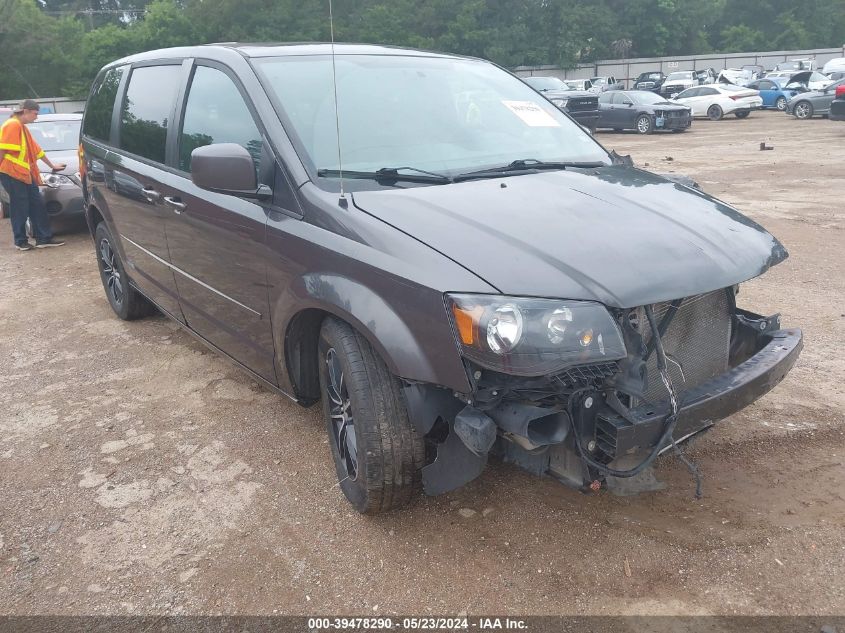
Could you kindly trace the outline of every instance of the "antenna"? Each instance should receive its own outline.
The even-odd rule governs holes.
[[[343,169],[342,165],[341,146],[339,123],[339,116],[337,90],[337,85],[335,59],[335,46],[333,24],[333,19],[332,0],[329,0],[330,24],[332,61],[332,71],[334,95],[335,116],[338,154],[338,169],[340,181],[340,194],[339,205],[346,209],[348,204],[344,192]]]

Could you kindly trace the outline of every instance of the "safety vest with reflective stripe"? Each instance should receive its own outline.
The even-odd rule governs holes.
[[[5,150],[3,160],[0,164],[0,173],[4,173],[28,184],[34,183],[38,185],[42,184],[36,161],[44,156],[44,152],[33,138],[26,126],[13,116],[3,123],[0,127],[0,150]]]

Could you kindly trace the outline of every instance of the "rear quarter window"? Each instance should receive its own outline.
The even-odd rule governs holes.
[[[83,127],[83,135],[106,142],[110,139],[112,117],[117,93],[122,77],[126,70],[125,65],[107,70],[95,84],[90,95],[86,106]]]

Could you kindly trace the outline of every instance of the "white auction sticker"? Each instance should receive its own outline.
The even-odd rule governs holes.
[[[537,104],[529,101],[502,101],[502,103],[516,115],[526,124],[533,127],[560,127],[560,123],[557,121],[547,112]]]

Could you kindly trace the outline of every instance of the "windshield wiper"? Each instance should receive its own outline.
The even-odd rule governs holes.
[[[459,174],[453,177],[454,182],[478,178],[490,178],[505,175],[514,175],[522,173],[535,173],[542,170],[563,170],[569,168],[594,168],[606,166],[604,162],[599,161],[583,162],[572,161],[558,162],[547,162],[534,159],[518,159],[504,166],[491,168]]]
[[[424,183],[449,183],[453,181],[449,176],[412,167],[405,166],[403,167],[386,167],[373,171],[362,171],[330,169],[323,168],[317,170],[317,175],[321,177],[341,177],[355,179],[370,179],[382,182],[399,180]],[[403,171],[409,171],[414,173],[399,173]]]

